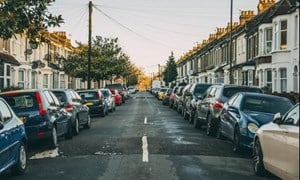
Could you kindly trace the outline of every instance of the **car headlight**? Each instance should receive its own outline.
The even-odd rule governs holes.
[[[259,127],[254,123],[249,123],[248,126],[248,130],[252,133],[254,134],[258,129]]]

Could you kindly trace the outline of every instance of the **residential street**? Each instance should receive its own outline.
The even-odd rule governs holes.
[[[272,176],[261,178],[255,176],[252,167],[252,160],[248,152],[237,154],[233,152],[231,142],[224,140],[219,140],[213,137],[208,137],[203,131],[196,129],[173,110],[165,106],[148,92],[141,92],[131,95],[131,98],[106,117],[96,117],[92,119],[92,125],[91,129],[82,129],[79,135],[75,136],[70,140],[60,139],[58,151],[58,155],[52,154],[56,157],[46,157],[40,158],[36,155],[46,150],[45,148],[37,145],[29,149],[29,161],[27,173],[21,176],[15,176],[8,172],[0,176],[0,179],[13,180],[13,179],[28,180],[51,180],[55,179],[72,180],[102,180],[120,179],[124,180],[143,179],[167,180],[186,179],[190,180],[209,179],[215,179],[219,180],[224,179],[277,179]]]

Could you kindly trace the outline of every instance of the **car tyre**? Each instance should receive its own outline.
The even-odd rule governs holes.
[[[210,113],[207,117],[207,124],[206,131],[206,135],[211,136],[213,136],[215,134],[213,124],[212,118]]]
[[[233,143],[232,141],[233,145],[233,151],[237,153],[239,153],[241,150],[240,139],[240,135],[239,128],[237,125],[234,130]]]
[[[198,113],[196,110],[194,116],[194,122],[193,120],[194,126],[196,129],[200,129],[201,128],[201,124],[198,118]]]
[[[259,176],[264,176],[268,173],[267,172],[265,169],[263,162],[263,156],[260,143],[259,139],[256,139],[254,143],[253,154],[253,166],[255,174]]]
[[[56,128],[57,127],[53,126],[51,132],[52,130],[50,140],[50,146],[49,144],[50,149],[55,149],[58,145],[58,140]]]
[[[17,163],[11,168],[11,169],[13,173],[14,174],[21,175],[25,173],[27,168],[27,153],[26,148],[24,142],[22,142],[19,148],[18,157]]]
[[[77,115],[76,115],[74,123],[75,123],[73,129],[73,133],[74,135],[78,135],[79,133],[79,120]]]
[[[90,129],[91,127],[91,119],[89,114],[88,113],[87,120],[87,121],[85,125],[84,126],[85,129]]]
[[[68,124],[68,129],[65,135],[65,139],[72,139],[73,135],[73,132],[71,120],[70,118]]]

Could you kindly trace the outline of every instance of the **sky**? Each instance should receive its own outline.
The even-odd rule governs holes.
[[[94,6],[92,14],[92,37],[99,36],[119,39],[119,44],[135,65],[143,69],[146,74],[158,73],[158,64],[164,65],[173,51],[176,60],[190,50],[199,43],[208,38],[210,33],[215,33],[218,27],[226,27],[228,22],[230,22],[230,0],[137,0],[91,0]],[[84,43],[88,43],[88,0],[56,0],[48,10],[55,15],[61,14],[65,22],[58,28],[53,28],[49,31],[66,31],[67,36],[71,39],[73,46],[78,41]],[[260,0],[233,0],[233,21],[238,23],[241,10],[254,10],[257,14],[257,5]]]

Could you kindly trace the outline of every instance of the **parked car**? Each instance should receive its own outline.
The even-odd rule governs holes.
[[[95,116],[100,115],[101,117],[105,117],[108,113],[107,105],[105,100],[104,97],[104,96],[100,90],[101,89],[90,89],[88,90],[81,90],[76,92],[80,95],[80,96],[82,99],[84,104],[89,107],[89,112],[91,116]]]
[[[181,115],[184,116],[184,113],[186,112],[184,112],[186,108],[186,104],[187,98],[188,97],[190,93],[189,91],[192,85],[193,84],[190,84],[186,85],[182,91],[182,94],[181,101],[179,101],[181,104]],[[179,105],[180,107],[180,104]]]
[[[122,103],[125,103],[125,101],[128,97],[128,95],[125,88],[124,88],[122,84],[118,83],[114,84],[108,84],[104,87],[110,89],[114,89],[118,90],[119,93],[122,97]]]
[[[283,114],[289,110],[293,105],[291,101],[287,98],[278,96],[259,93],[243,92],[236,94],[229,99],[224,105],[222,112],[220,116],[220,123],[218,127],[217,133],[217,137],[221,137],[224,136],[233,142],[233,151],[237,152],[244,148],[252,149],[253,145],[253,141],[254,135],[257,129],[261,126],[269,122],[271,122],[275,113],[279,112]]]
[[[177,91],[179,87],[180,86],[177,86],[173,87],[173,88],[169,98],[169,107],[172,108],[174,107],[175,99]]]
[[[215,135],[218,125],[219,127],[220,120],[219,118],[222,111],[223,105],[226,101],[227,102],[230,97],[239,92],[253,92],[262,93],[262,90],[256,87],[233,85],[217,84],[209,87],[205,93],[203,97],[200,97],[200,101],[197,102],[197,106],[195,114],[194,125],[197,128],[201,127],[201,125],[205,124],[206,126],[206,134],[209,135]]]
[[[89,112],[89,108],[85,105],[84,105],[82,100],[79,94],[75,91],[71,89],[53,89],[51,90],[60,101],[63,105],[66,111],[67,110],[72,115],[71,118],[73,132],[76,136],[79,132],[80,126],[82,126],[85,128],[89,129],[91,126],[91,121]]]
[[[196,109],[196,104],[199,99],[203,97],[203,95],[206,91],[212,84],[199,83],[195,83],[191,85],[191,86],[186,92],[185,105],[183,111],[183,115],[186,120],[188,119],[190,123],[193,123],[195,113]]]
[[[4,98],[19,118],[23,120],[29,143],[30,142],[38,140],[42,140],[43,143],[48,143],[50,148],[56,148],[58,144],[57,140],[58,136],[65,136],[65,138],[70,139],[72,138],[72,130],[71,115],[63,108],[61,104],[57,98],[50,90],[42,89],[33,89],[29,90],[25,90],[9,91],[0,93],[0,96]]]
[[[179,86],[179,87],[176,93],[175,97],[174,104],[173,108],[179,113],[181,113],[182,109],[182,104],[183,96],[182,98],[183,90],[185,86]]]
[[[172,92],[172,88],[168,88],[164,95],[164,96],[162,100],[162,104],[165,105],[169,105],[169,99]]]
[[[160,88],[158,92],[157,98],[159,99],[157,100],[163,100],[165,96],[165,92],[169,89],[167,88]]]
[[[255,133],[253,149],[253,165],[255,174],[260,176],[265,175],[267,171],[271,172],[282,179],[299,179],[299,103],[295,105],[283,116],[279,113],[275,114],[273,121],[260,127]],[[282,106],[279,103],[278,106]]]
[[[99,90],[101,90],[101,91],[104,96],[104,98],[108,107],[108,111],[111,112],[115,111],[116,107],[115,106],[115,101],[113,96],[110,90],[105,88]]]
[[[118,90],[114,89],[110,88],[112,89],[108,89],[111,91],[112,95],[112,96],[114,99],[115,105],[120,106],[121,105],[123,101],[122,102],[122,97],[119,93]]]
[[[8,104],[3,98],[0,98],[0,174],[8,169],[11,169],[13,174],[25,174],[27,167],[27,138],[23,121],[20,120]]]

